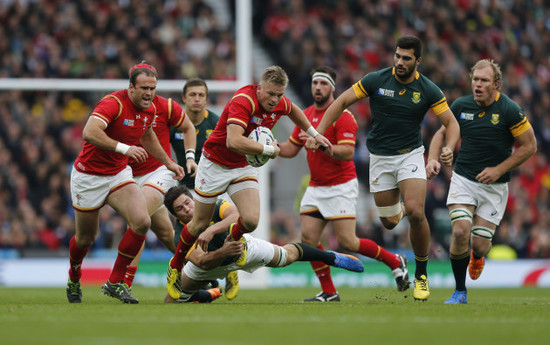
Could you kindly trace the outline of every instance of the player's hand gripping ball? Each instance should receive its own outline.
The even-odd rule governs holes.
[[[275,140],[269,128],[261,126],[259,126],[250,133],[248,137],[250,139],[261,144],[268,145],[272,145],[270,144]],[[260,167],[264,165],[270,158],[270,156],[261,154],[246,154],[246,159],[249,164],[254,167]]]

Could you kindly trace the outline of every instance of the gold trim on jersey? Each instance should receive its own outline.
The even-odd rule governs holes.
[[[363,88],[362,84],[359,81],[352,85],[352,87],[353,89],[357,99],[360,99],[365,98],[369,96],[367,91]]]
[[[224,217],[224,213],[229,206],[231,205],[231,203],[224,201],[222,201],[219,208],[219,216],[223,221]]]
[[[442,99],[432,105],[431,108],[436,116],[437,116],[450,109],[449,108],[449,107],[445,97],[442,98]]]
[[[303,146],[302,142],[292,137],[289,137],[289,140],[290,142],[299,146]]]
[[[172,100],[170,97],[168,100],[168,119],[170,119],[172,115]]]
[[[119,98],[111,94],[104,96],[104,100],[106,98],[113,98],[118,102],[119,106],[119,111],[117,115],[112,119],[115,120],[121,115],[123,109],[123,105]],[[108,121],[107,121],[108,123],[110,122]]]
[[[524,119],[515,125],[511,127],[510,126],[510,131],[514,137],[517,137],[525,132],[531,128],[531,125],[527,118],[524,118]]]
[[[344,140],[337,141],[337,144],[346,144],[355,145],[355,140],[346,139]]]
[[[252,108],[252,110],[251,114],[254,114],[255,112],[255,104],[252,98],[248,95],[244,93],[240,93],[232,97],[230,101],[232,101],[236,98],[240,96],[242,96],[248,99],[251,104]]]
[[[228,118],[227,123],[228,124],[232,123],[241,125],[242,126],[245,128],[248,126],[248,123],[240,119],[236,118]]]

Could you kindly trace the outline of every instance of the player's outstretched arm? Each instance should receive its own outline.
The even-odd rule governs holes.
[[[324,134],[328,127],[338,119],[344,111],[347,108],[356,102],[358,99],[352,87],[350,87],[335,100],[329,107],[326,111],[317,127],[318,133]]]

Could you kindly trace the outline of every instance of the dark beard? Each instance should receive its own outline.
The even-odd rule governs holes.
[[[330,96],[331,95],[328,95],[326,96],[322,98],[321,98],[318,102],[314,96],[314,101],[315,105],[320,106],[326,104],[326,103],[328,100]]]

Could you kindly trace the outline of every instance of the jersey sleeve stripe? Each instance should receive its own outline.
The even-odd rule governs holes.
[[[118,102],[119,106],[119,111],[117,115],[112,119],[115,120],[119,117],[122,112],[123,107],[122,103],[119,98],[111,94],[109,95],[107,95],[103,98],[113,98]]]
[[[289,114],[291,109],[291,104],[290,106],[288,101],[284,96],[283,99],[285,107],[285,114]]]
[[[368,95],[368,94],[360,82],[356,82],[352,87],[357,98],[357,99],[361,99],[369,96]]]
[[[94,112],[90,115],[104,122],[107,127],[109,123],[109,119],[103,115],[96,112]]]
[[[517,124],[511,127],[510,130],[513,136],[516,137],[522,134],[531,128],[531,125],[527,118],[525,118]]]
[[[171,119],[172,113],[172,100],[170,97],[168,100],[168,119]]]
[[[302,142],[292,137],[289,137],[289,142],[298,146],[303,146]]]
[[[223,200],[219,208],[219,217],[220,219],[224,219],[224,213],[226,210],[230,205],[230,203]]]
[[[246,129],[246,128],[248,124],[244,121],[240,119],[236,118],[230,118],[227,120],[227,124],[236,124],[241,126]]]
[[[255,104],[254,102],[250,96],[244,93],[240,93],[232,97],[231,101],[232,101],[236,98],[241,96],[244,97],[249,100],[250,104],[251,104],[252,110],[251,114],[253,114],[255,111]]]
[[[447,103],[445,98],[444,98],[438,102],[435,103],[431,108],[436,116],[437,116],[448,110],[449,110],[449,108],[448,103]]]
[[[355,140],[346,139],[344,140],[337,141],[337,145],[338,144],[355,145]]]

